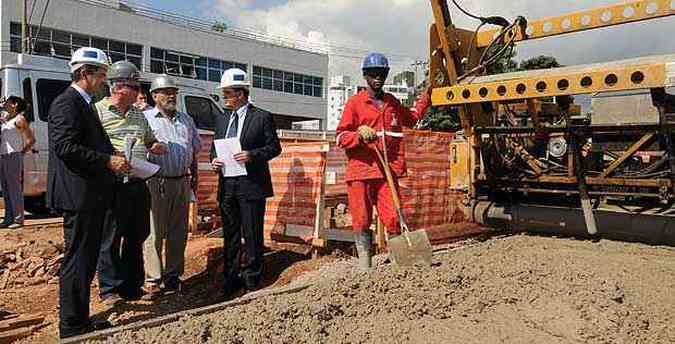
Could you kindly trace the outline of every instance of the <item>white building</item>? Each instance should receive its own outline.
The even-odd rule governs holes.
[[[325,83],[328,71],[328,55],[298,48],[292,42],[272,40],[268,37],[229,29],[219,30],[209,23],[196,19],[143,7],[127,6],[124,1],[74,0],[51,1],[41,26],[40,19],[47,0],[34,0],[35,13],[30,30],[33,41],[33,54],[50,56],[67,60],[73,51],[82,46],[92,46],[100,48],[107,52],[113,61],[127,59],[141,68],[146,90],[152,77],[165,72],[210,90],[217,100],[218,95],[215,89],[223,71],[231,67],[238,67],[247,71],[252,77],[252,100],[256,105],[273,113],[278,127],[290,129],[295,121],[319,120],[323,128],[326,121]],[[0,66],[17,63],[17,56],[21,49],[22,33],[21,27],[23,0],[0,0],[0,39],[3,43],[0,55]]]
[[[351,78],[348,76],[335,76],[330,78],[330,83],[328,88],[327,99],[328,104],[327,111],[327,121],[326,130],[333,131],[337,128],[345,105],[348,99],[357,92],[357,87],[351,85]]]
[[[404,83],[399,84],[389,84],[383,86],[384,91],[392,94],[405,106],[411,107],[413,102],[411,94],[412,94],[410,87]]]
[[[349,98],[365,87],[352,85],[350,77],[346,76],[335,76],[330,78],[327,96],[328,105],[327,114],[327,123],[326,130],[330,131],[335,130],[339,122],[346,103]],[[412,99],[410,87],[404,83],[396,85],[388,84],[383,86],[384,91],[393,94],[405,106],[411,107],[414,99]]]

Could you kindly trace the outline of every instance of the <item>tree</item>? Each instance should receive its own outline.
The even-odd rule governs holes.
[[[561,66],[558,62],[555,57],[550,56],[540,55],[541,56],[534,57],[520,62],[519,70],[529,70],[548,69],[552,68],[561,67]]]
[[[212,25],[211,29],[214,31],[221,32],[223,32],[229,28],[225,22],[221,22],[217,21]]]

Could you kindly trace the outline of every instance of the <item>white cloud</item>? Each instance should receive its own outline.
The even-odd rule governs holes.
[[[358,81],[360,57],[367,51],[382,51],[389,54],[395,72],[410,67],[413,58],[426,59],[428,54],[428,29],[432,19],[431,6],[427,0],[295,0],[260,10],[260,2],[254,5],[254,0],[217,0],[218,11],[229,19],[234,26],[255,28],[275,35],[281,35],[308,43],[332,47],[330,74],[348,74]],[[673,52],[675,45],[675,19],[671,17],[644,23],[633,24],[518,45],[518,57],[522,59],[540,54],[555,55],[563,64],[576,64]],[[616,3],[616,0],[560,0],[552,1],[530,0],[481,0],[477,1],[459,0],[460,4],[470,11],[483,16],[499,15],[512,19],[519,15],[535,19]],[[454,25],[472,30],[478,23],[464,16],[449,3]]]

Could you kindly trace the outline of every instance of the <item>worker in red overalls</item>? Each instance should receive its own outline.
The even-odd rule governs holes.
[[[370,228],[373,205],[376,205],[378,214],[390,236],[400,234],[396,213],[394,208],[391,194],[375,151],[375,147],[383,151],[382,139],[386,139],[387,156],[395,181],[405,174],[404,148],[402,126],[413,127],[421,118],[430,104],[428,91],[424,92],[418,100],[415,109],[405,107],[392,95],[382,90],[389,71],[388,61],[384,55],[377,53],[370,53],[365,58],[362,65],[363,75],[368,87],[348,100],[337,128],[337,144],[345,150],[348,160],[346,173],[349,207],[351,213],[360,270],[365,271],[371,268],[372,244],[372,232]]]

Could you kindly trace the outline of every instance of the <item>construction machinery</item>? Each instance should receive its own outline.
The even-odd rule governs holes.
[[[675,124],[675,96],[668,93],[668,88],[675,85],[675,55],[654,56],[587,65],[489,75],[485,72],[501,59],[509,57],[517,43],[675,15],[675,0],[639,0],[537,20],[521,17],[510,20],[500,17],[481,17],[467,12],[454,0],[457,9],[481,22],[476,31],[454,27],[447,0],[430,0],[435,21],[431,26],[429,74],[433,105],[457,107],[462,130],[451,148],[453,185],[466,193],[466,213],[471,220],[488,226],[563,234],[602,237],[675,245],[675,220],[673,206],[675,199],[675,146],[673,135]],[[610,95],[630,91],[633,98],[606,96],[602,101],[611,104],[584,116],[573,103],[573,96],[583,94]],[[612,100],[621,101],[620,105],[611,106]]]

